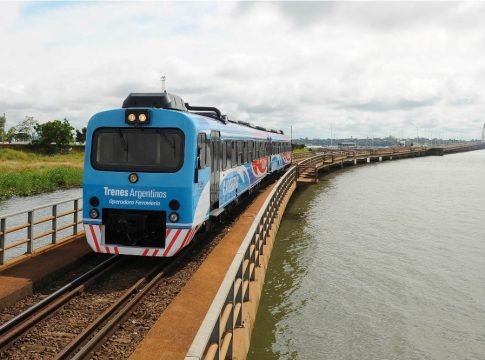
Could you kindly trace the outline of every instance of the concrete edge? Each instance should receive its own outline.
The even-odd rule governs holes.
[[[0,269],[0,311],[13,304],[24,297],[28,296],[48,282],[57,275],[70,269],[80,262],[86,255],[90,254],[91,250],[84,239],[84,233],[73,237],[60,243],[45,247],[42,250],[3,265]]]

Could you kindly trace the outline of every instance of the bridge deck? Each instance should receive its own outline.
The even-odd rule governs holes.
[[[309,158],[298,161],[297,170],[298,177],[297,180],[298,183],[315,183],[319,181],[318,176],[318,172],[323,169],[328,169],[331,167],[338,166],[342,167],[346,164],[353,164],[370,161],[378,161],[387,159],[414,156],[428,155],[432,154],[429,149],[418,147],[412,148],[389,148],[364,150],[328,151],[321,153]]]

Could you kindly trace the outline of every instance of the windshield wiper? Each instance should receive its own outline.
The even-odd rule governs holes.
[[[165,131],[161,131],[160,129],[157,129],[157,133],[163,136],[163,137],[168,145],[172,148],[175,157],[176,150],[175,139],[172,139],[172,142],[170,139],[167,135]]]
[[[121,140],[124,151],[126,155],[126,159],[124,160],[128,160],[128,144],[124,137],[124,136],[122,132],[121,128],[118,128],[119,136]]]

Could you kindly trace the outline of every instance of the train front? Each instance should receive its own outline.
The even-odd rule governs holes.
[[[165,96],[161,104],[159,99],[151,98],[148,102],[139,97],[133,96],[129,102],[131,94],[121,108],[98,113],[92,117],[88,124],[83,183],[83,220],[87,241],[94,252],[146,256],[172,256],[191,241],[196,229],[193,225],[194,202],[202,196],[202,190],[194,194],[194,182],[195,146],[187,145],[196,143],[194,125],[183,111],[163,108],[164,103],[170,108],[177,99]]]

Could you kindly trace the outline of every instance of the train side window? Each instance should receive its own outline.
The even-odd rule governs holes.
[[[243,151],[243,163],[247,163],[248,161],[248,156],[247,141],[243,141],[242,143]]]
[[[233,167],[237,166],[236,149],[236,147],[237,141],[232,141],[232,152],[231,163],[231,167]]]
[[[242,141],[238,141],[236,142],[237,146],[237,164],[238,166],[242,165],[243,161],[243,143]]]
[[[257,143],[255,140],[253,143],[253,159],[256,160],[258,159],[257,148]]]
[[[221,166],[221,170],[226,170],[227,154],[226,149],[227,145],[226,141],[222,141],[221,154],[221,158],[222,162]]]
[[[227,141],[226,150],[226,168],[228,169],[232,167],[232,141]]]
[[[234,144],[236,154],[235,163],[236,166],[240,165],[239,152],[239,141],[235,141]]]
[[[211,151],[211,144],[212,140],[210,139],[206,139],[206,147],[205,145],[206,151],[206,160],[205,165],[210,168],[212,160]]]
[[[255,142],[255,158],[258,159],[260,158],[260,142]]]
[[[224,167],[226,158],[224,154],[225,154],[226,148],[222,146],[224,146],[225,142],[221,140],[219,143],[219,170],[224,170]]]
[[[248,153],[248,160],[250,163],[253,159],[253,151],[252,147],[253,142],[252,141],[248,141],[247,143]]]
[[[206,167],[207,163],[207,143],[206,134],[201,132],[198,136],[198,168],[201,169]]]

